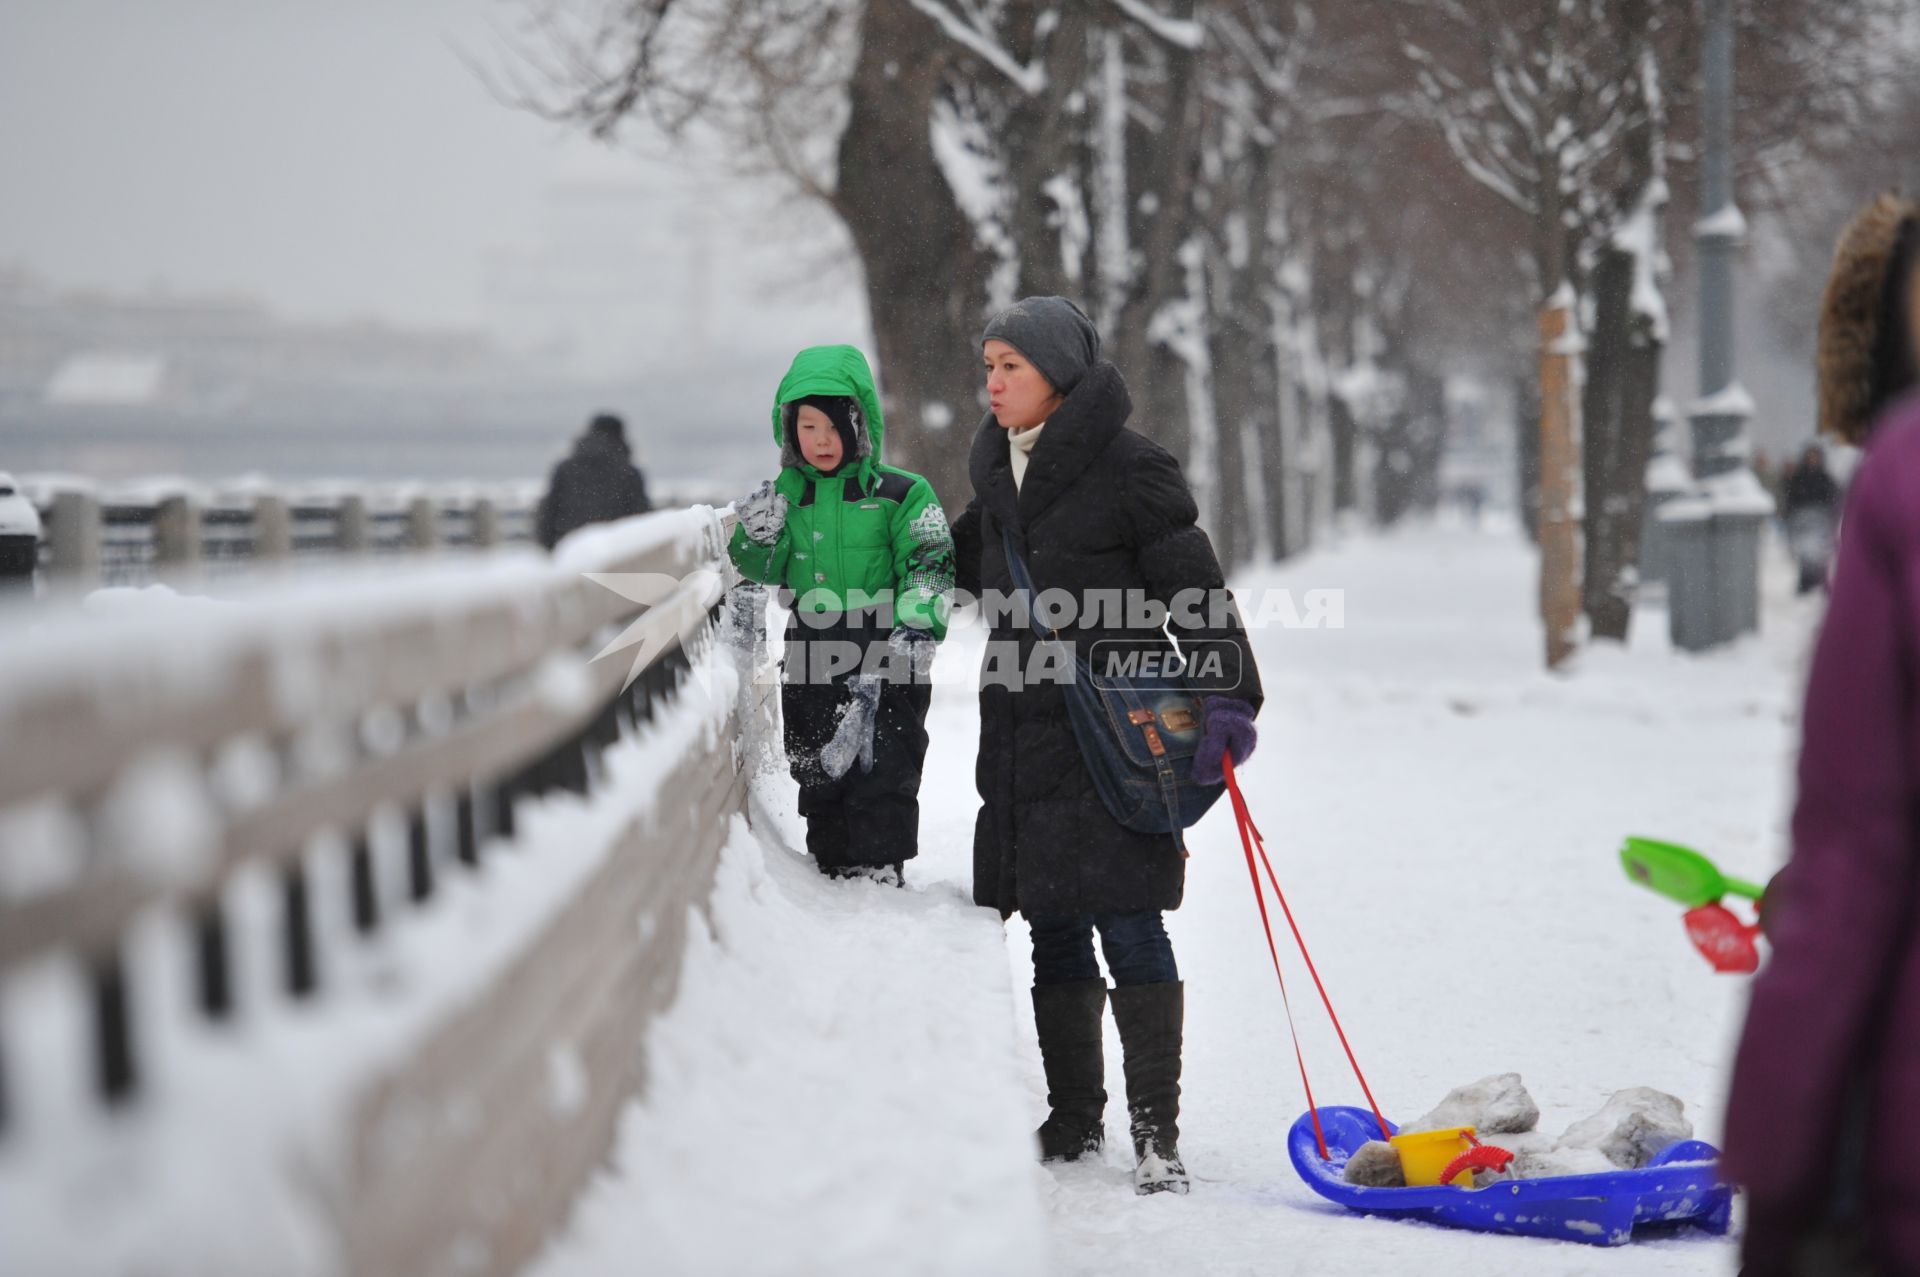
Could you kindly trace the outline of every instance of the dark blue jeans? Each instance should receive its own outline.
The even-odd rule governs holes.
[[[1098,929],[1102,948],[1114,985],[1119,987],[1176,981],[1180,978],[1160,911],[1146,911],[1132,914],[1030,917],[1035,986],[1099,978],[1100,972],[1093,949],[1093,932]]]

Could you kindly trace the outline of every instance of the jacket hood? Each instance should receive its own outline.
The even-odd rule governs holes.
[[[780,448],[782,465],[818,475],[818,471],[805,462],[790,440],[787,419],[790,404],[812,395],[850,396],[856,403],[864,430],[855,432],[861,449],[853,460],[864,479],[883,456],[884,423],[873,375],[864,354],[850,344],[804,348],[794,358],[777,391],[771,414],[774,440]]]
[[[1915,204],[1885,193],[1864,207],[1842,232],[1821,303],[1817,343],[1816,387],[1820,430],[1851,443],[1862,443],[1889,394],[1888,342],[1901,338],[1899,312],[1889,314],[1889,303],[1901,309],[1908,280],[1890,281],[1890,271],[1911,268],[1911,262],[1899,262],[1903,223],[1916,216]]]

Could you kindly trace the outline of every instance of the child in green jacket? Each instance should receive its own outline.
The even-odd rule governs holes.
[[[943,510],[926,478],[881,463],[883,420],[869,365],[857,348],[841,345],[808,348],[797,354],[777,393],[771,417],[783,464],[779,476],[736,505],[741,519],[728,548],[734,565],[749,579],[786,588],[792,595],[782,692],[785,746],[808,828],[808,848],[822,871],[834,876],[868,875],[899,883],[903,862],[917,855],[918,791],[928,738],[923,725],[931,698],[928,676],[935,644],[945,635],[953,583],[953,542]]]

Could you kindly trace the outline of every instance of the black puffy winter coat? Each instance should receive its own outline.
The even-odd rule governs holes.
[[[969,463],[975,497],[954,527],[958,588],[970,594],[1013,591],[1001,529],[1013,527],[1037,588],[1043,591],[1137,591],[1166,605],[1182,590],[1224,591],[1223,576],[1209,539],[1196,524],[1197,506],[1178,464],[1166,450],[1125,426],[1132,403],[1118,370],[1105,361],[1096,364],[1047,420],[1018,491],[1013,480],[1006,431],[990,416],[980,425]],[[980,904],[1037,917],[1177,909],[1184,889],[1184,851],[1174,836],[1136,833],[1119,825],[1106,810],[1079,752],[1061,685],[1042,681],[1015,686],[982,675],[977,786],[982,801],[974,841],[974,899]],[[1179,636],[1231,645],[1238,657],[1217,686],[1189,677],[1196,690],[1261,703],[1262,690],[1237,612],[1219,627],[1174,624]],[[1106,624],[1116,618],[1080,608],[1076,623],[1059,633],[1077,646],[1108,640],[1165,647],[1165,635]],[[1030,629],[1003,613],[993,619],[989,648],[1018,643],[1024,670],[1037,640]]]
[[[536,518],[536,540],[550,550],[568,533],[592,523],[607,522],[651,511],[643,475],[631,461],[631,451],[623,440],[607,433],[590,430],[578,439],[570,455],[555,466]]]

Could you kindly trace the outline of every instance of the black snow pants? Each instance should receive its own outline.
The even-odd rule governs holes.
[[[799,786],[798,810],[808,824],[807,846],[822,871],[899,864],[917,855],[918,792],[928,740],[925,724],[932,690],[924,674],[911,678],[902,661],[885,662],[887,630],[850,613],[825,626],[803,625],[797,616],[789,621],[782,691],[783,737],[791,772]],[[873,670],[883,664],[894,677],[883,682],[876,718],[872,769],[864,772],[857,758],[841,778],[830,778],[820,765],[820,752],[832,738],[852,697],[850,685],[862,669]],[[862,664],[836,669],[857,653]]]

